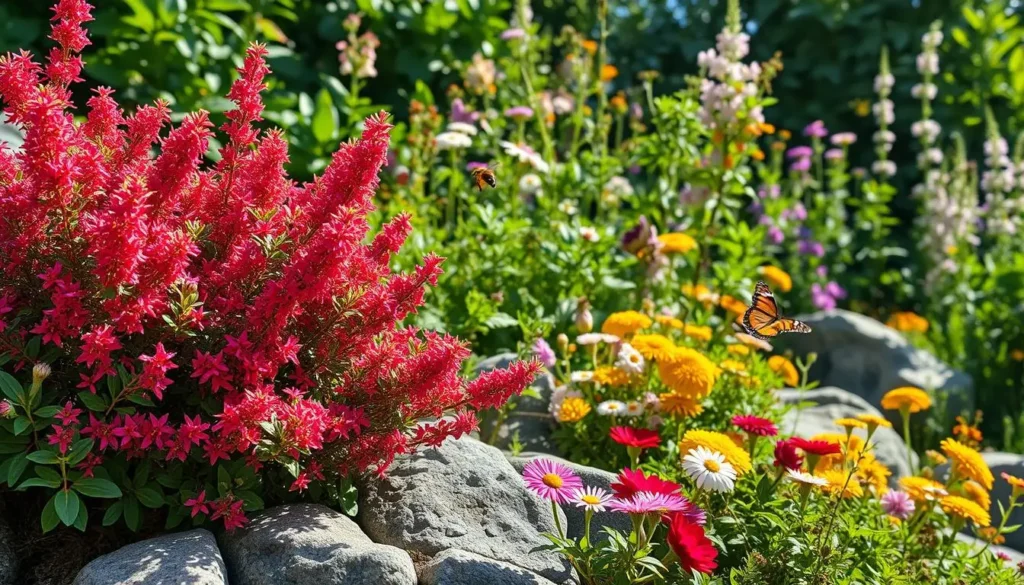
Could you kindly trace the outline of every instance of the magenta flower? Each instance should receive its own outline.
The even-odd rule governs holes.
[[[792,163],[790,166],[790,170],[796,172],[806,172],[810,170],[811,164],[811,158],[800,158]]]
[[[555,353],[549,344],[542,338],[538,338],[534,343],[532,347],[533,354],[547,369],[553,369],[557,362],[557,358]]]
[[[693,506],[688,499],[681,495],[673,493],[671,494],[647,492],[639,492],[628,498],[612,500],[608,505],[610,510],[634,514],[645,514],[654,513],[663,514],[671,512],[689,512]]]
[[[507,117],[518,119],[525,119],[533,116],[533,109],[527,106],[515,106],[505,110],[504,115]]]
[[[825,151],[824,158],[831,161],[841,160],[844,158],[844,154],[842,150],[837,148],[833,148]]]
[[[479,112],[472,111],[467,108],[461,98],[455,98],[451,104],[451,111],[449,116],[450,122],[474,123],[481,117]]]
[[[502,32],[500,36],[501,39],[506,41],[516,39],[520,39],[525,37],[526,33],[523,29],[519,28],[511,28]]]
[[[482,168],[486,168],[489,166],[485,163],[474,161],[470,161],[472,162],[467,163],[466,168],[467,171],[471,171],[475,169]]]
[[[571,469],[563,464],[546,459],[536,459],[529,462],[523,470],[523,477],[528,489],[543,498],[560,504],[569,502],[575,490],[583,488],[583,482]]]
[[[831,310],[836,308],[837,304],[836,299],[831,295],[818,283],[814,283],[811,287],[812,304],[819,310]]]
[[[799,242],[798,247],[798,253],[802,255],[811,255],[819,258],[824,256],[825,252],[823,245],[819,242],[805,239]]]
[[[881,505],[884,512],[889,515],[902,520],[909,518],[915,512],[915,503],[904,491],[890,490],[881,497]]]
[[[768,230],[766,237],[768,241],[776,245],[781,244],[785,240],[785,236],[783,231],[779,227],[775,226],[771,226]]]
[[[789,149],[786,153],[787,158],[796,159],[810,158],[813,154],[813,149],[808,146],[797,146]]]
[[[803,131],[804,135],[810,137],[823,138],[828,135],[828,131],[822,120],[816,120],[805,127]]]

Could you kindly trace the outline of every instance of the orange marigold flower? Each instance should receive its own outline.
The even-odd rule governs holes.
[[[602,82],[608,82],[614,80],[618,75],[618,69],[614,65],[606,64],[602,67],[600,77]]]
[[[775,288],[784,293],[792,291],[792,278],[786,271],[774,266],[768,265],[763,266],[758,269],[759,274],[770,284]]]
[[[661,325],[668,327],[679,329],[683,328],[683,323],[680,319],[673,317],[665,315],[656,315],[654,318],[655,322]]]
[[[702,405],[699,400],[688,396],[673,392],[659,394],[658,396],[662,410],[670,414],[678,416],[690,417],[698,415],[704,410]]]
[[[611,387],[622,387],[628,385],[630,380],[629,374],[621,369],[611,366],[600,366],[594,371],[593,380],[596,383]]]
[[[950,495],[943,498],[940,502],[941,507],[948,515],[965,521],[969,521],[981,527],[986,527],[991,525],[991,518],[989,512],[973,501],[963,497]]]
[[[597,41],[591,40],[586,40],[582,42],[584,50],[591,55],[595,55],[598,50],[598,45]]]
[[[925,391],[919,388],[913,387],[899,387],[888,392],[884,395],[881,401],[881,406],[887,410],[901,410],[905,408],[911,413],[916,413],[927,409],[931,407],[931,399]]]
[[[570,423],[579,421],[591,412],[591,406],[583,398],[577,397],[569,397],[562,402],[556,415],[557,420],[560,422]]]
[[[784,356],[778,355],[769,357],[768,364],[770,369],[781,377],[786,385],[793,388],[797,387],[800,382],[800,376],[798,371],[792,362]]]
[[[742,315],[746,312],[747,306],[744,302],[730,295],[722,295],[719,302],[720,307],[733,314]]]
[[[864,413],[856,415],[856,419],[866,424],[869,433],[873,433],[878,427],[888,428],[892,428],[893,424],[885,418],[871,413]]]
[[[987,490],[992,490],[994,478],[989,467],[980,453],[974,449],[947,437],[940,444],[941,449],[951,460],[954,472],[959,476],[975,481]]]
[[[682,347],[677,347],[672,350],[657,363],[659,374],[663,383],[673,392],[695,398],[702,398],[710,394],[720,374],[720,370],[709,359],[699,352],[690,348]]]
[[[630,343],[645,359],[657,361],[668,357],[670,353],[676,346],[672,340],[665,336],[658,334],[637,334],[631,339]]]
[[[894,312],[887,321],[888,326],[900,332],[905,332],[926,333],[929,328],[929,322],[925,318],[920,316],[913,312]]]
[[[697,243],[692,237],[684,233],[674,232],[663,234],[658,236],[658,241],[662,244],[661,248],[661,252],[667,254],[684,254],[693,250],[697,247]]]
[[[986,510],[990,509],[991,503],[991,498],[989,492],[980,484],[972,480],[968,480],[961,486],[963,494],[966,498],[973,501]]]
[[[639,312],[631,310],[613,313],[607,317],[602,326],[601,332],[624,338],[642,329],[649,328],[652,324],[652,320],[647,316]]]

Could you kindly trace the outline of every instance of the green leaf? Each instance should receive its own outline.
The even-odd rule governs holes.
[[[79,400],[90,410],[96,412],[105,412],[108,407],[108,403],[101,397],[88,391],[83,391],[78,393]],[[112,376],[108,376],[108,381],[116,378]]]
[[[86,506],[81,506],[80,512],[77,517],[73,525],[77,529],[82,532],[84,532],[88,522],[88,510]]]
[[[339,115],[333,104],[330,93],[326,89],[322,89],[317,93],[316,109],[311,122],[311,128],[314,136],[318,143],[322,144],[326,144],[331,141],[339,124]]]
[[[137,28],[147,33],[152,33],[156,25],[156,17],[146,4],[145,0],[123,0],[133,11],[133,15],[122,18],[122,22],[126,24]]]
[[[60,521],[55,509],[56,493],[47,503],[41,514],[41,525],[44,533],[48,532],[57,526]]]
[[[103,526],[111,526],[121,517],[123,509],[123,504],[121,501],[117,501],[110,506],[105,513],[102,522]]]
[[[41,478],[36,477],[34,478],[29,478],[20,484],[17,489],[22,490],[33,487],[60,488],[60,481],[56,481],[56,482]]]
[[[9,486],[14,487],[29,463],[28,457],[24,455],[19,455],[13,458],[6,478]]]
[[[246,511],[255,511],[263,509],[265,506],[263,499],[259,495],[252,491],[248,490],[241,490],[234,492],[234,495],[240,498],[244,503],[243,509]]]
[[[518,321],[511,316],[503,312],[497,312],[485,321],[486,326],[491,329],[495,329],[509,327],[515,327],[518,325]]]
[[[24,391],[22,385],[12,376],[4,371],[0,371],[0,390],[8,399],[17,404],[23,404]]]
[[[14,420],[13,425],[14,433],[16,436],[21,435],[30,427],[31,423],[29,419],[23,416],[20,416]]]
[[[85,496],[100,498],[119,498],[123,495],[119,487],[110,480],[92,477],[94,478],[83,478],[75,482],[72,486],[73,489]]]
[[[47,450],[40,450],[28,454],[27,459],[35,463],[42,464],[57,464],[59,461],[58,456],[55,452]]]
[[[160,508],[164,503],[164,499],[162,493],[158,490],[152,487],[147,486],[136,490],[135,494],[139,501],[145,506],[153,509]]]
[[[81,507],[81,502],[79,496],[74,492],[69,490],[67,491],[62,490],[57,492],[54,497],[54,501],[56,513],[60,520],[67,526],[71,526],[75,523]]]
[[[37,465],[34,469],[36,475],[42,478],[59,484],[62,480],[62,476],[53,468]]]
[[[136,532],[140,526],[140,512],[139,503],[136,498],[129,496],[123,500],[124,504],[123,511],[125,522],[129,529]]]
[[[75,441],[68,455],[69,460],[68,463],[73,466],[85,459],[94,446],[94,439],[80,439]]]
[[[150,399],[144,396],[137,394],[133,394],[128,396],[128,400],[133,403],[142,406],[150,407],[154,407],[155,403]]]
[[[60,412],[61,408],[57,406],[47,406],[45,407],[39,408],[33,413],[36,418],[46,419],[47,418],[51,418],[59,412]]]

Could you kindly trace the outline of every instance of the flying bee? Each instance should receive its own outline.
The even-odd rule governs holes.
[[[494,170],[496,168],[500,165],[500,163],[492,167],[484,166],[473,168],[470,172],[472,178],[475,186],[481,191],[487,186],[491,187],[492,189],[497,187],[497,182]]]

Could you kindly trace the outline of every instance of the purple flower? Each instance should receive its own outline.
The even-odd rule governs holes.
[[[825,291],[835,299],[842,299],[846,298],[847,294],[844,288],[834,281],[829,281],[825,287]]]
[[[828,131],[822,120],[816,120],[805,127],[803,131],[804,135],[810,137],[823,138],[828,135]]]
[[[557,358],[555,353],[549,344],[543,338],[539,338],[533,343],[532,350],[535,356],[546,368],[550,369],[554,368],[557,362]]]
[[[459,98],[455,98],[451,104],[451,111],[449,117],[451,122],[474,123],[478,120],[480,115],[479,112],[471,111],[466,108],[464,102]]]
[[[638,492],[628,499],[617,499],[610,502],[608,506],[610,510],[634,514],[644,514],[657,513],[664,514],[670,512],[689,512],[693,506],[687,498],[678,494],[667,494],[648,492]]]
[[[759,187],[757,194],[760,199],[770,198],[771,199],[778,199],[780,195],[780,185],[768,185]]]
[[[881,497],[881,505],[886,514],[902,520],[909,518],[915,512],[915,504],[908,494],[902,491],[890,490]]]
[[[526,33],[523,29],[519,28],[511,28],[502,32],[500,36],[501,39],[506,41],[516,39],[520,39],[525,37]]]
[[[527,106],[515,106],[505,110],[504,116],[519,119],[525,119],[533,116],[533,109]]]
[[[633,164],[635,165],[631,165],[628,169],[629,173],[633,175],[639,175],[643,169],[638,165]]]
[[[787,158],[796,159],[810,158],[813,154],[813,149],[809,146],[797,146],[789,149],[786,153]]]
[[[633,119],[638,120],[643,119],[643,109],[639,103],[635,102],[631,104],[630,111],[630,115]]]
[[[636,254],[640,251],[646,248],[651,247],[657,248],[658,244],[656,228],[649,223],[645,216],[641,216],[638,221],[637,225],[626,232],[622,237],[620,243],[623,249],[632,254]]]
[[[767,232],[767,237],[768,241],[776,245],[781,244],[785,239],[784,233],[781,229],[776,226],[771,226]]]
[[[834,148],[825,151],[824,156],[825,159],[830,161],[841,160],[844,158],[844,152],[840,149]]]
[[[561,504],[569,501],[573,491],[583,487],[583,482],[570,468],[562,464],[546,459],[533,459],[524,468],[522,474],[527,487],[531,491],[541,497]]]
[[[763,214],[764,208],[763,204],[755,200],[748,207],[748,211],[752,214],[759,218],[761,218]]]
[[[758,218],[758,224],[766,226],[773,226],[774,222],[772,218],[766,215],[763,215]]]
[[[474,161],[470,161],[472,162],[467,163],[466,168],[467,171],[471,171],[478,168],[486,168],[489,166],[485,163]]]
[[[802,203],[796,203],[791,209],[787,209],[782,212],[782,218],[788,220],[802,221],[806,220],[808,215],[806,209]]]
[[[818,310],[831,310],[836,308],[836,299],[831,296],[819,283],[813,283],[811,289],[812,303]]]
[[[811,240],[801,240],[798,245],[798,253],[802,255],[812,255],[818,257],[823,257],[825,252],[823,245],[819,242]]]
[[[806,172],[810,169],[811,165],[811,158],[800,158],[792,163],[790,166],[790,170],[796,172]]]
[[[825,265],[821,265],[816,268],[816,273],[820,278],[824,278],[827,277],[828,271],[827,267]]]

